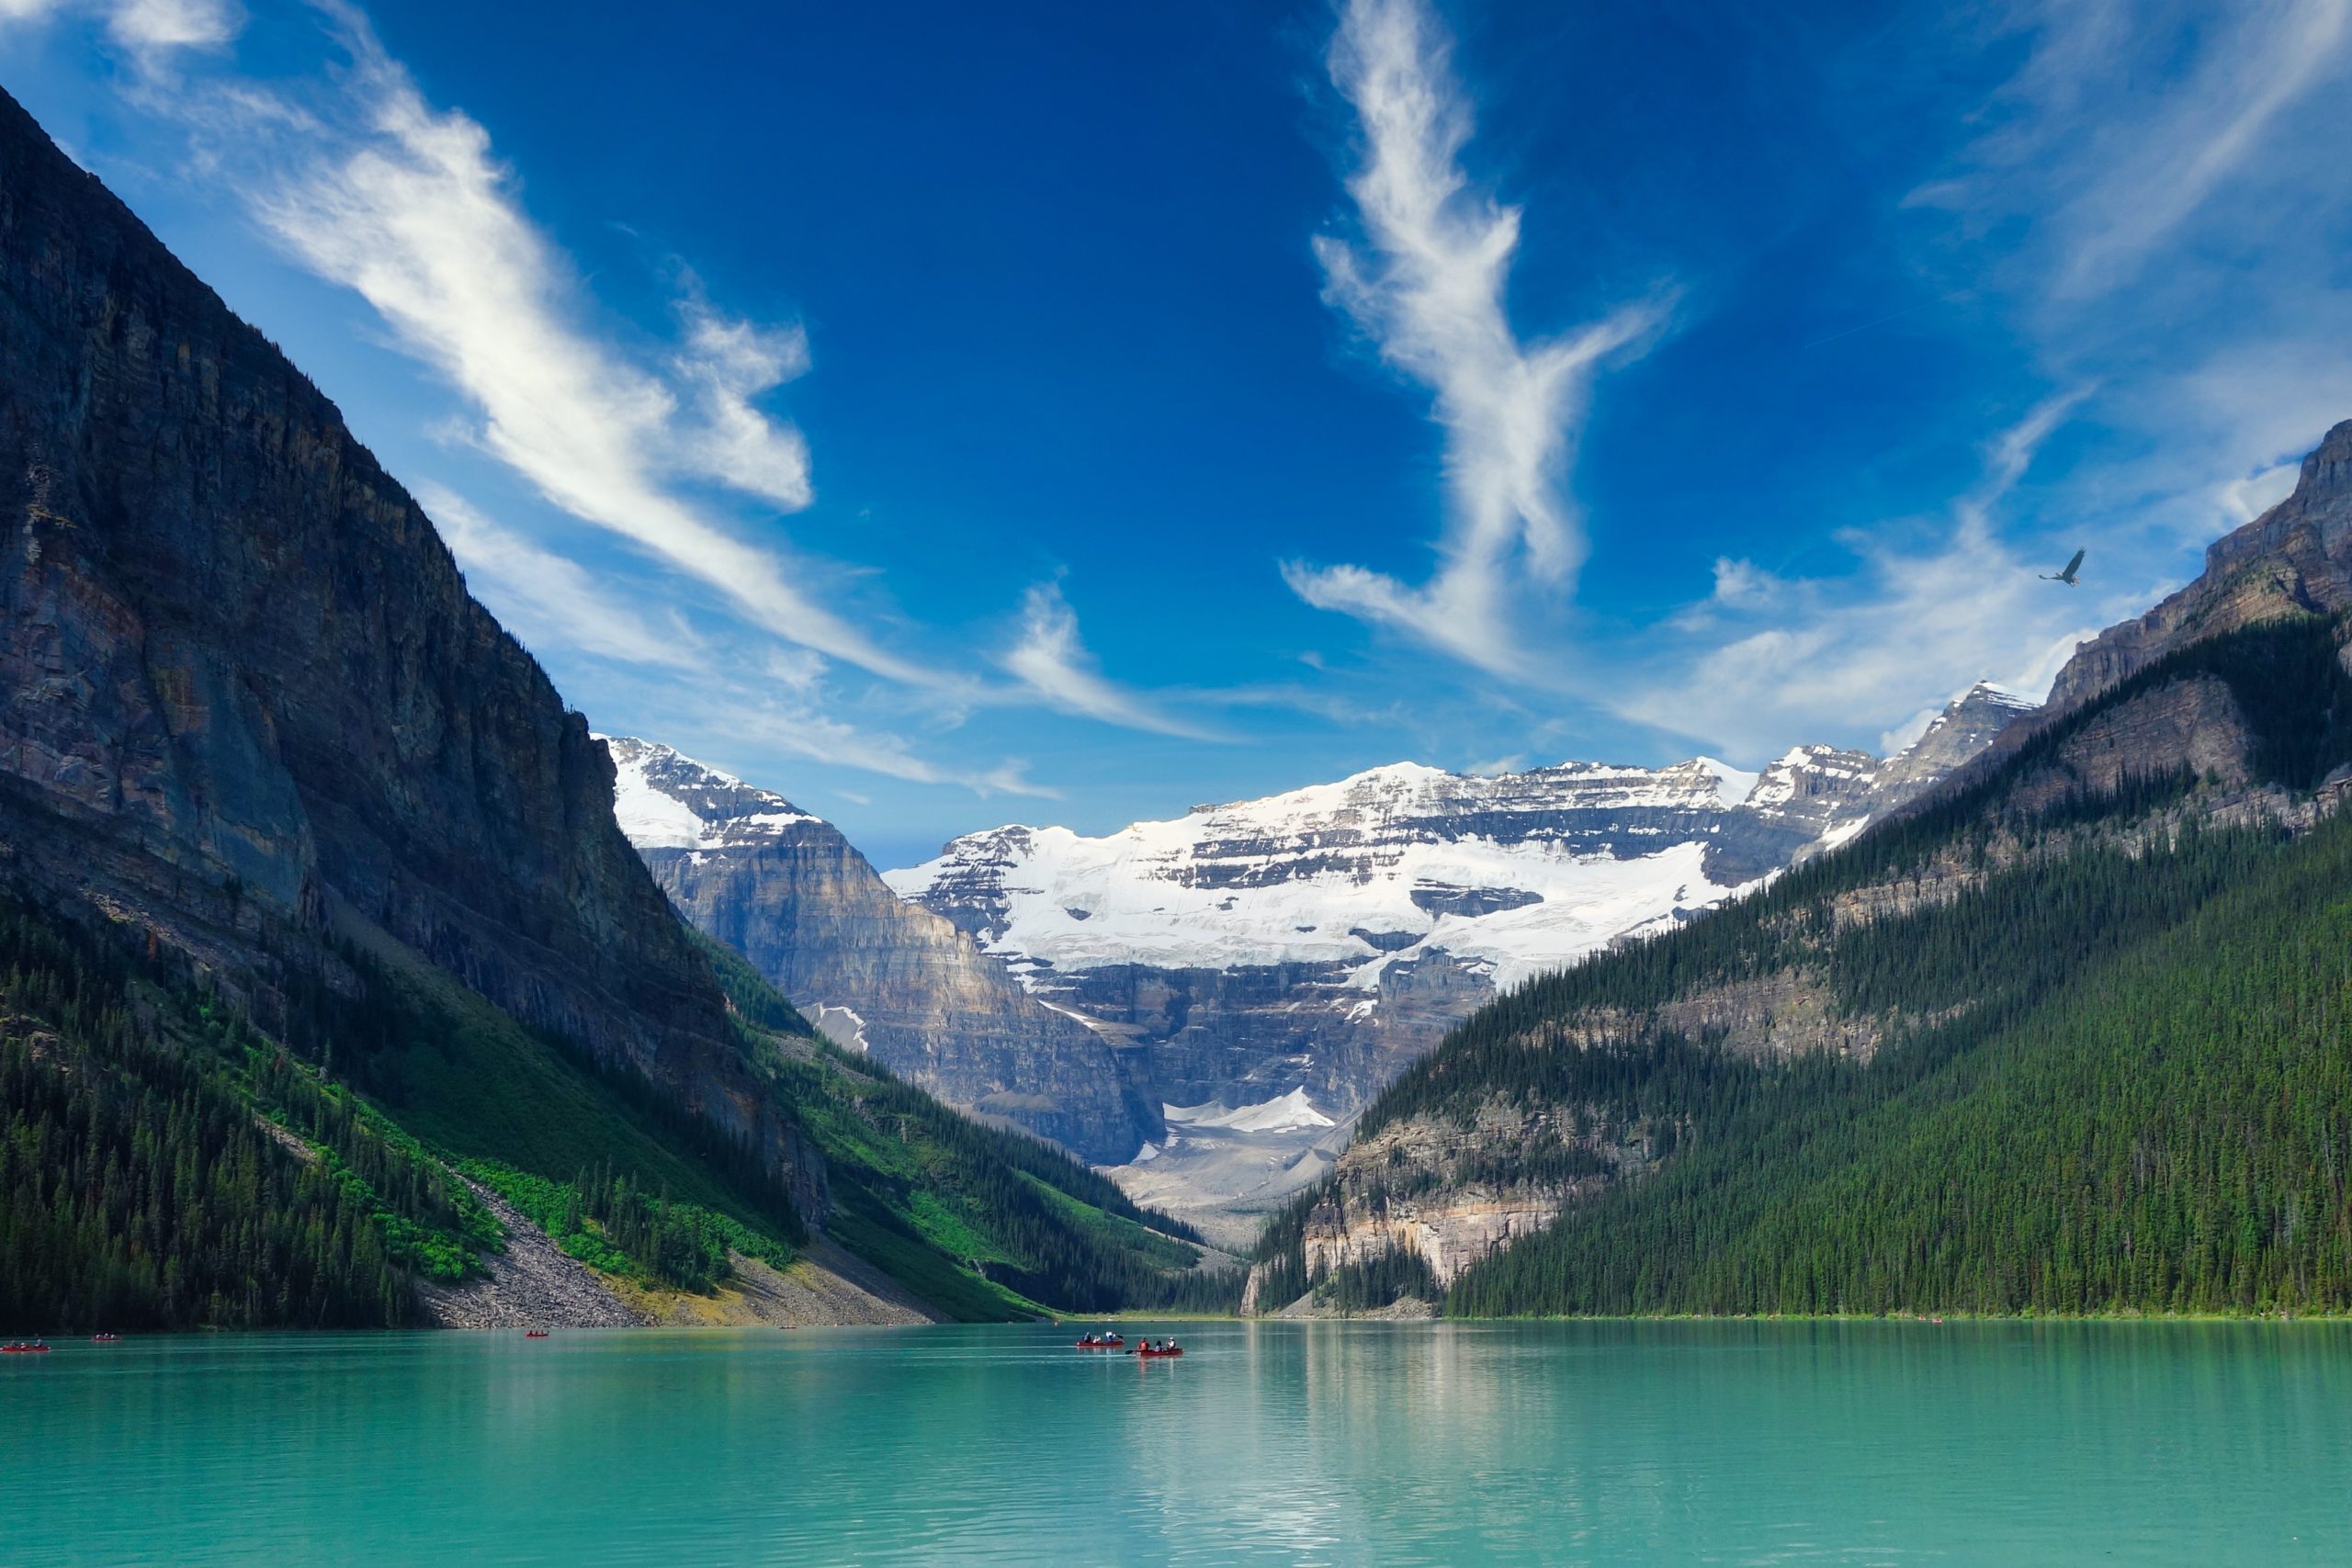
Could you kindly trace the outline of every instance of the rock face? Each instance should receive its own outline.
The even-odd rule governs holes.
[[[266,1010],[288,964],[334,971],[331,937],[388,933],[528,1024],[567,1034],[609,1062],[630,1062],[681,1101],[789,1161],[797,1156],[789,1130],[750,1091],[714,980],[612,819],[610,761],[533,660],[473,600],[425,515],[353,437],[332,403],[0,94],[0,508],[8,552],[0,581],[0,840],[10,874],[46,897],[139,925]]]
[[[2309,790],[2289,789],[2256,767],[2256,732],[2230,682],[2192,666],[2125,694],[2118,684],[2190,643],[2280,616],[2337,611],[2352,601],[2352,423],[2332,429],[2287,502],[2211,547],[2206,573],[2150,612],[2080,647],[2043,709],[1986,685],[1960,698],[1902,756],[1866,767],[1830,754],[1770,790],[1760,781],[1746,806],[1816,830],[1823,848],[1917,800],[1943,797],[1973,782],[1998,788],[1987,833],[1966,849],[1950,843],[1899,873],[1833,894],[1817,909],[1838,930],[1958,899],[1998,869],[2067,849],[2064,822],[2022,837],[2002,822],[2070,803],[2112,800],[2132,783],[2185,774],[2197,792],[2137,819],[2078,829],[2093,841],[2121,849],[2170,839],[2189,823],[2305,831],[2352,797],[2352,767],[2337,767]],[[1331,1189],[1303,1219],[1295,1269],[1271,1262],[1253,1269],[1244,1310],[1275,1313],[1302,1281],[1409,1255],[1442,1286],[1616,1181],[1637,1179],[1681,1143],[1686,1129],[1598,1103],[1570,1104],[1498,1088],[1481,1103],[1418,1111],[1387,1122],[1330,1161]],[[1527,1048],[1578,1050],[1678,1038],[1768,1060],[1830,1055],[1867,1061],[1895,1031],[1954,1016],[1966,1003],[1932,1014],[1841,1009],[1816,958],[1698,986],[1663,984],[1650,1004],[1634,1010],[1594,1005],[1547,1018],[1521,1039]],[[2352,669],[2346,627],[2330,628],[2339,667]],[[2019,756],[2036,736],[2044,742],[2030,762]]]
[[[1164,1132],[1151,1104],[1132,1093],[1114,1044],[1086,1024],[1037,1000],[947,919],[900,899],[837,829],[786,801],[660,745],[625,737],[608,741],[617,770],[617,819],[676,908],[698,928],[739,952],[839,1043],[868,1051],[878,1060],[959,1107],[1020,1125],[1101,1164],[1121,1164]]]
[[[2294,611],[2333,612],[2352,605],[2352,419],[2335,425],[2303,462],[2296,488],[2285,501],[2210,546],[2200,577],[2135,620],[2120,623],[2083,646],[2059,673],[2047,709],[2053,718],[2187,642]]]
[[[1345,1140],[1344,1123],[1453,1024],[1501,990],[1600,948],[1685,919],[1917,796],[2029,706],[1995,688],[1978,687],[1957,700],[1914,747],[1891,761],[1826,747],[1797,747],[1757,774],[1703,758],[1657,770],[1581,763],[1477,778],[1405,762],[1265,799],[1210,807],[1091,840],[1060,828],[1007,827],[955,840],[930,863],[885,874],[891,887],[950,920],[1007,963],[1035,994],[1093,1019],[1132,1043],[1137,1075],[1161,1104],[1171,1135],[1122,1178],[1162,1205],[1260,1207],[1318,1178]],[[1218,1113],[1297,1094],[1329,1122],[1276,1131],[1236,1129]]]

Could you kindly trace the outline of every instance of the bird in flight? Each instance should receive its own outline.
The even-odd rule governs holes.
[[[2061,581],[2069,586],[2078,585],[2078,572],[2086,558],[2086,550],[2078,548],[2070,560],[2058,574],[2039,574],[2042,580]]]

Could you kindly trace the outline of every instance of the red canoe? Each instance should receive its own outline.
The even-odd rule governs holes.
[[[1171,1357],[1182,1357],[1186,1352],[1181,1348],[1160,1350],[1146,1349],[1139,1349],[1135,1352],[1138,1357],[1146,1359],[1155,1359]]]
[[[1074,1348],[1082,1350],[1123,1350],[1127,1348],[1123,1340],[1117,1340],[1089,1342],[1081,1340],[1074,1343]]]

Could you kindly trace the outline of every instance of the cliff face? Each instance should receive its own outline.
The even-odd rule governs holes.
[[[2008,869],[2052,865],[2088,847],[2145,856],[2177,843],[2188,825],[2308,831],[2352,798],[2352,767],[2335,740],[2351,654],[2344,629],[2307,619],[2352,605],[2352,423],[2332,430],[2289,501],[2212,547],[2206,574],[2152,611],[2082,646],[2041,712],[1996,688],[1980,687],[1955,702],[1910,750],[1856,780],[1852,765],[1831,754],[1787,781],[1759,780],[1747,808],[1822,829],[1813,849],[1829,847],[1909,805],[1980,786],[1973,832],[1933,843],[1910,863],[1830,886],[1815,907],[1773,916],[1781,940],[1806,928],[1836,934],[1967,900]],[[1384,1122],[1377,1104],[1366,1120],[1376,1130],[1332,1161],[1330,1188],[1296,1223],[1295,1252],[1253,1270],[1249,1310],[1278,1311],[1301,1282],[1409,1255],[1442,1286],[1494,1252],[1515,1246],[1614,1183],[1640,1179],[1687,1142],[1688,1128],[1650,1115],[1639,1096],[1579,1101],[1517,1080],[1488,1041],[1485,1059],[1450,1062],[1451,1099],[1422,1090],[1410,1111]],[[1608,1048],[1638,1054],[1693,1042],[1764,1063],[1831,1055],[1866,1064],[1887,1043],[1964,1017],[1981,998],[1952,995],[1931,1006],[1842,1000],[1829,946],[1800,937],[1763,970],[1657,969],[1642,1005],[1566,1003],[1529,1021],[1510,1043],[1533,1058]],[[2132,676],[2210,637],[2216,644],[2128,687]],[[1981,984],[1992,995],[2016,966],[1986,960]],[[2256,718],[2314,740],[2312,759]]]
[[[1093,1162],[1118,1164],[1162,1132],[1155,1113],[1128,1089],[1117,1051],[1091,1027],[1035,999],[949,920],[899,897],[837,829],[770,792],[754,788],[661,745],[618,738],[609,743],[619,770],[618,818],[660,885],[694,925],[739,952],[839,1043],[857,1047],[951,1102],[1052,1138]]]
[[[2285,501],[2210,546],[2200,577],[2138,618],[2109,628],[2076,650],[2053,684],[2047,709],[2053,717],[2188,642],[2295,611],[2334,612],[2352,604],[2352,420],[2335,425],[2302,463],[2297,487]]]
[[[11,874],[45,894],[134,924],[267,1007],[285,964],[335,970],[329,937],[395,938],[526,1022],[569,1035],[608,1061],[630,1061],[684,1101],[787,1157],[790,1137],[748,1089],[713,979],[612,819],[610,762],[528,655],[475,603],[425,515],[353,437],[332,403],[0,94],[0,515],[7,528],[0,601],[0,839]]]
[[[1630,938],[1670,928],[1916,796],[2028,708],[2020,700],[1982,686],[1959,698],[1914,748],[1891,760],[1821,746],[1797,747],[1753,775],[1702,758],[1658,770],[1577,762],[1490,778],[1404,763],[1259,800],[1211,807],[1096,839],[1057,828],[1008,827],[958,838],[926,865],[887,874],[890,886],[967,931],[1038,996],[1086,1015],[1130,1044],[1133,1069],[1162,1105],[1170,1136],[1120,1177],[1129,1189],[1214,1224],[1213,1209],[1261,1210],[1322,1176],[1355,1113],[1464,1018],[1510,987]],[[1271,1109],[1302,1093],[1312,1118]]]

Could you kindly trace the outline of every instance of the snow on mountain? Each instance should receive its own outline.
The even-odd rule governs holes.
[[[1172,1127],[1184,1130],[1211,1129],[1257,1133],[1291,1132],[1312,1128],[1329,1128],[1337,1125],[1335,1120],[1314,1108],[1305,1089],[1298,1089],[1259,1104],[1232,1108],[1222,1107],[1214,1101],[1196,1107],[1163,1106],[1163,1118]]]
[[[778,840],[792,826],[820,821],[775,793],[761,789],[658,743],[598,734],[594,738],[605,741],[616,768],[615,816],[625,835],[640,852],[651,850],[708,851]]]
[[[664,893],[689,922],[739,953],[834,1041],[871,1055],[959,1107],[1025,1127],[1091,1159],[1122,1160],[1161,1130],[1159,1119],[1125,1082],[1110,1043],[1087,1021],[1034,997],[949,921],[896,896],[838,829],[785,799],[653,741],[603,737],[616,766],[616,817]]]
[[[1705,758],[1659,770],[1581,763],[1483,778],[1404,762],[1256,801],[1198,808],[1176,820],[1140,823],[1099,839],[1058,828],[1008,828],[959,840],[925,865],[884,874],[896,891],[955,918],[1041,987],[1057,972],[1128,964],[1195,970],[1290,964],[1346,964],[1349,985],[1369,990],[1390,965],[1440,950],[1482,969],[1501,987],[1583,954],[1649,919],[1715,904],[1750,879],[1713,874],[1706,852],[1732,811],[1758,787],[1758,776]]]

